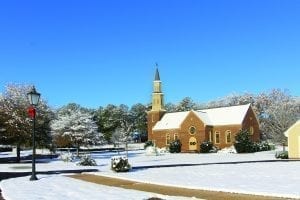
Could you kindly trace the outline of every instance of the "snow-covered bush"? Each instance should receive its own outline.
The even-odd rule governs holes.
[[[162,148],[160,148],[153,146],[148,146],[145,151],[145,155],[148,156],[160,156],[164,154],[169,153],[168,149],[166,147]]]
[[[11,152],[13,148],[11,147],[13,146],[7,145],[0,145],[0,152]]]
[[[279,151],[275,153],[275,158],[280,159],[278,158],[283,159],[288,159],[288,151]]]
[[[172,141],[170,144],[169,149],[170,153],[177,153],[181,152],[181,148],[182,144],[181,144],[180,140],[174,140],[176,141]]]
[[[90,157],[92,156],[85,154],[87,155],[82,156],[80,160],[77,165],[86,166],[97,166],[97,165],[96,161],[92,158]]]
[[[231,147],[224,148],[218,151],[218,153],[237,153],[237,152],[234,146],[229,146]]]
[[[65,162],[71,162],[75,160],[75,158],[74,154],[73,154],[70,152],[66,153],[63,153],[58,157]]]
[[[115,156],[111,158],[111,169],[116,172],[128,172],[131,168],[131,166],[128,161],[128,158],[124,156]]]
[[[258,142],[253,144],[253,148],[255,152],[263,151],[267,151],[271,150],[271,147],[268,142],[264,141],[262,142]]]
[[[164,153],[169,153],[169,152],[166,147],[162,147],[164,148],[157,148],[157,150],[159,153],[159,155],[166,154]]]
[[[156,156],[160,155],[158,148],[153,146],[148,146],[145,151],[147,156]]]
[[[201,143],[200,146],[200,152],[203,153],[208,153],[213,149],[213,145],[212,142],[209,141],[205,141]]]

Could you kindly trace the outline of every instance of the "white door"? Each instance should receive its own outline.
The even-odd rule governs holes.
[[[193,151],[197,150],[197,139],[194,137],[190,137],[189,140],[189,150]]]

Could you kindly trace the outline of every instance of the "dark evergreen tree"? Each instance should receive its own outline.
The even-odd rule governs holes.
[[[212,142],[209,141],[205,141],[201,143],[200,146],[200,152],[203,153],[208,153],[213,149],[213,145]]]
[[[181,144],[180,140],[177,139],[177,140],[171,142],[169,148],[170,153],[180,153],[181,152],[181,148],[182,144]]]
[[[241,130],[235,137],[235,141],[234,146],[237,152],[240,153],[250,153],[255,151],[254,148],[254,144],[251,139],[250,136],[250,134],[248,130]]]

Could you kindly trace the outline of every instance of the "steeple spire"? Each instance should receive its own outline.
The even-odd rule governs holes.
[[[158,65],[156,62],[156,68],[155,79],[153,80],[157,81],[160,81],[160,77],[158,69]]]
[[[158,68],[158,66],[156,62],[156,67],[155,80],[153,81],[153,85],[152,102],[152,111],[160,111],[164,110],[164,104],[163,95],[164,97],[162,90],[162,83],[160,79]]]
[[[155,78],[153,82],[152,102],[152,107],[150,111],[149,111],[147,115],[148,131],[148,140],[150,140],[154,139],[153,130],[152,130],[154,126],[162,117],[165,113],[166,111],[164,108],[164,95],[162,91],[162,83],[160,79],[158,68],[158,64],[156,62],[156,67]]]

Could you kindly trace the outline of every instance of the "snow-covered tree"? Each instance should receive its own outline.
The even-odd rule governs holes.
[[[197,108],[196,103],[194,103],[192,99],[190,97],[186,97],[180,102],[179,102],[175,109],[177,112],[180,111],[186,111],[194,109],[195,111]]]
[[[89,111],[83,108],[76,104],[68,104],[68,105],[58,110],[56,119],[52,121],[51,126],[52,132],[54,137],[60,137],[60,136],[69,138],[72,145],[74,145],[77,149],[77,156],[79,156],[79,149],[81,145],[96,144],[101,142],[101,135],[98,131],[98,127],[93,119],[93,117]]]
[[[286,138],[283,133],[293,124],[299,119],[300,115],[300,102],[296,98],[291,96],[287,91],[283,91],[278,89],[274,89],[268,94],[261,94],[257,96],[256,103],[256,110],[260,120],[261,128],[265,137],[271,139],[275,142],[281,143],[282,142],[286,142]]]
[[[262,135],[262,139],[268,139],[274,142],[278,143],[285,142],[286,138],[283,134],[287,129],[289,127],[299,119],[300,115],[300,103],[299,98],[291,96],[287,90],[274,89],[268,92],[263,92],[256,95],[251,93],[237,94],[232,94],[216,101],[208,102],[206,106],[207,108],[216,107],[229,106],[240,105],[244,104],[251,103],[252,107],[255,112],[260,123],[260,128]]]
[[[27,98],[27,94],[30,90],[32,86],[19,84],[11,84],[7,85],[4,93],[0,97],[1,122],[2,126],[2,130],[6,130],[1,132],[2,137],[1,138],[2,142],[9,144],[16,145],[17,149],[17,162],[21,161],[20,160],[20,149],[21,145],[26,146],[30,146],[32,139],[32,120],[28,116],[27,110],[30,105]],[[52,116],[52,112],[46,102],[41,98],[37,108],[36,127],[37,145],[47,146],[51,142],[51,138],[49,128],[49,123]]]
[[[118,110],[118,126],[113,133],[111,139],[112,142],[117,143],[123,143],[125,144],[126,154],[128,154],[128,142],[132,135],[135,129],[137,120],[135,115],[132,115],[135,113],[129,111],[127,106],[121,104]]]
[[[120,131],[122,138],[123,136],[123,141],[125,141],[126,156],[128,157],[128,141],[132,134],[134,129],[134,124],[132,116],[129,114],[128,114],[124,116],[120,123],[120,129],[121,133]]]

